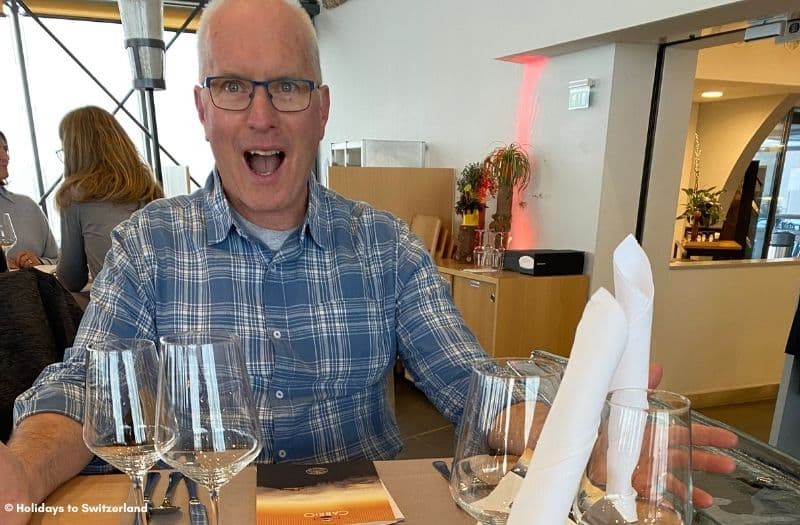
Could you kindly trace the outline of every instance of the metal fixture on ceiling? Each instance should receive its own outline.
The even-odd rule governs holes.
[[[331,9],[339,6],[346,2],[348,0],[322,0],[322,5],[327,9]]]

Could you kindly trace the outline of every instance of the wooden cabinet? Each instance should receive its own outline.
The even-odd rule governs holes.
[[[588,276],[583,275],[539,277],[504,271],[485,273],[475,273],[464,271],[471,266],[448,260],[438,261],[438,269],[450,283],[455,304],[487,353],[496,356],[528,356],[533,349],[543,349],[562,356],[568,356],[573,342],[575,331],[588,297]]]

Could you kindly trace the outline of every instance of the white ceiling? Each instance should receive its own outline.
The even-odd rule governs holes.
[[[776,44],[773,38],[748,42],[740,42],[703,49],[699,51],[693,97],[693,101],[705,103],[749,97],[764,96],[788,93],[800,93],[800,47],[794,45]],[[704,91],[722,91],[725,96],[715,99],[702,99],[699,94]]]

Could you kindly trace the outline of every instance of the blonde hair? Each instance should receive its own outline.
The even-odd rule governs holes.
[[[310,64],[316,78],[312,79],[319,85],[322,81],[318,40],[311,18],[299,0],[279,0],[294,11],[301,18],[304,35],[306,42],[306,47],[303,51]],[[210,0],[204,9],[196,32],[197,38],[199,74],[200,83],[208,73],[205,69],[208,52],[208,26],[214,18],[214,13],[221,7],[231,1],[221,0]],[[256,4],[251,0],[244,0]]]
[[[64,157],[64,180],[56,195],[56,204],[61,211],[72,204],[93,201],[108,201],[116,203],[148,202],[163,197],[163,191],[153,177],[150,168],[140,157],[133,143],[114,116],[105,110],[95,106],[86,106],[67,113],[59,125],[59,133],[62,142]]]

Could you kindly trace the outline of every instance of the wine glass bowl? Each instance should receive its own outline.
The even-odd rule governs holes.
[[[141,525],[147,524],[143,493],[144,474],[156,463],[158,456],[154,443],[158,363],[158,357],[152,340],[113,338],[88,344],[86,352],[86,373],[83,430],[84,442],[91,452],[131,477]]]
[[[456,446],[450,483],[450,491],[455,503],[481,523],[502,524],[506,522],[510,507],[527,469],[527,465],[560,382],[560,375],[551,370],[550,364],[540,363],[538,358],[486,358],[475,363],[471,374],[464,412],[456,434]]]
[[[156,447],[161,458],[184,475],[209,489],[215,522],[219,524],[218,493],[221,488],[258,456],[262,447],[260,428],[256,415],[244,357],[237,336],[223,332],[186,332],[162,337],[160,341],[162,356],[159,374]]]
[[[9,213],[2,213],[0,216],[0,247],[3,251],[3,255],[7,257],[8,251],[17,243],[17,238],[11,217]]]

